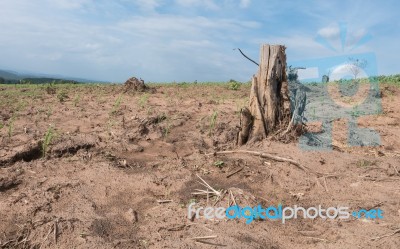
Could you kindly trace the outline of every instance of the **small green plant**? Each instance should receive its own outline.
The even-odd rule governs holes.
[[[162,114],[157,115],[157,123],[160,123],[165,120],[169,118],[168,117],[165,113],[160,113]]]
[[[122,96],[119,96],[116,100],[114,104],[112,109],[111,114],[114,115],[118,112],[119,109],[123,99],[122,100]]]
[[[235,101],[236,105],[236,109],[235,113],[238,115],[239,119],[243,108],[246,106],[248,101],[246,100],[248,99],[240,99]]]
[[[110,119],[109,121],[108,119],[107,125],[107,129],[110,134],[111,130],[111,129],[117,125],[117,123],[114,119]]]
[[[154,108],[150,106],[146,108],[148,109],[146,111],[147,115],[152,115],[154,112]]]
[[[213,131],[216,125],[216,123],[218,114],[217,110],[216,112],[215,110],[211,116],[210,121],[210,125],[209,129],[210,128],[209,133],[210,137],[212,135],[212,131]]]
[[[148,104],[149,94],[147,93],[143,94],[139,99],[139,105],[142,109],[143,108]]]
[[[82,238],[87,238],[85,237],[90,236],[86,233],[83,232],[78,235]]]
[[[13,115],[10,120],[9,122],[8,129],[8,137],[11,138],[13,133],[14,128],[15,116],[16,115]]]
[[[215,162],[214,161],[214,166],[219,167],[217,168],[222,168],[224,166],[224,162],[220,160],[219,160]]]
[[[60,91],[57,95],[58,100],[62,103],[67,99],[70,97],[68,96],[66,91],[62,90],[63,91]]]
[[[52,109],[50,106],[46,113],[46,119],[48,120],[52,114]]]
[[[196,199],[192,198],[193,199],[189,199],[187,205],[190,206],[188,205],[192,204],[196,203]]]
[[[81,99],[81,95],[79,94],[75,96],[74,101],[74,105],[76,108],[79,103]]]
[[[157,115],[155,120],[154,121],[155,124],[160,124],[162,121],[165,125],[162,128],[161,126],[162,135],[165,139],[167,137],[170,132],[171,125],[170,123],[170,119],[165,113],[161,113]]]
[[[56,92],[55,81],[54,81],[50,83],[49,84],[46,88],[46,92],[49,94],[55,94]]]
[[[190,83],[186,82],[180,82],[176,83],[177,82],[173,83],[175,87],[176,86],[180,88],[186,88],[190,87]]]
[[[350,112],[351,116],[355,117],[359,117],[365,114],[365,112],[360,110],[359,110],[358,106],[354,106],[356,107],[353,107],[352,111]]]
[[[18,111],[16,112],[22,111],[28,106],[28,102],[24,100],[20,101],[22,102],[18,102],[18,104],[15,110]]]
[[[232,79],[231,79],[228,84],[228,89],[232,90],[236,90],[235,91],[240,89],[240,83]]]
[[[164,93],[164,95],[168,104],[171,105],[173,104],[173,101],[169,93]]]
[[[0,128],[1,130],[4,126],[4,124],[0,122]]]
[[[168,118],[166,118],[166,125],[163,129],[163,134],[164,138],[167,138],[170,132],[170,130],[171,126]]]
[[[48,149],[49,146],[51,142],[55,135],[55,132],[52,126],[51,125],[45,134],[44,139],[42,143],[42,156],[45,157],[47,153]]]

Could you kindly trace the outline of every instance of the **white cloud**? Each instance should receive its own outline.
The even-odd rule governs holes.
[[[310,67],[312,68],[300,69],[298,71],[298,76],[299,80],[314,78],[318,78],[320,74],[317,67]]]
[[[330,25],[323,28],[319,29],[317,33],[323,40],[325,42],[331,46],[338,51],[342,51],[342,46],[343,45],[343,51],[348,52],[358,44],[365,45],[362,41],[370,41],[366,38],[372,38],[365,28],[356,29],[353,25],[349,24],[342,24],[342,29],[339,24],[335,23],[335,24]],[[342,38],[345,40],[343,40],[344,44],[343,44],[342,44]]]
[[[321,28],[317,33],[321,36],[327,39],[336,39],[340,37],[340,31],[339,27],[335,24],[334,26],[331,25],[327,27]]]
[[[320,45],[315,41],[313,36],[299,33],[295,33],[285,36],[268,36],[261,38],[252,39],[249,41],[253,44],[258,46],[265,43],[270,44],[277,44],[286,46],[286,50],[287,56],[288,61],[293,60],[300,60],[308,58],[317,58],[325,56],[331,56],[331,52],[325,48]]]
[[[164,1],[158,0],[134,0],[135,3],[141,10],[146,11],[154,11],[156,8],[161,6],[163,2]],[[124,0],[124,2],[129,2],[129,0]]]
[[[157,15],[149,17],[133,17],[120,23],[116,24],[114,28],[132,39],[132,45],[124,48],[136,57],[141,59],[136,68],[146,74],[143,78],[147,76],[154,77],[152,70],[156,70],[159,75],[163,75],[164,80],[177,80],[178,78],[189,81],[194,79],[192,75],[196,75],[200,74],[204,80],[214,80],[222,75],[232,74],[233,78],[236,74],[236,79],[240,79],[239,72],[235,66],[243,62],[240,57],[232,50],[236,36],[246,29],[250,29],[259,27],[258,22],[242,22],[236,19],[208,18],[200,16],[188,17],[169,15]],[[247,75],[243,74],[241,79]]]
[[[249,7],[249,6],[251,2],[251,0],[240,0],[240,6],[241,8],[245,8]]]
[[[192,39],[196,39],[210,35],[215,31],[226,31],[227,33],[237,31],[244,29],[251,29],[260,27],[259,22],[249,21],[242,21],[234,19],[218,18],[210,18],[199,16],[188,17],[171,15],[156,15],[147,17],[141,16],[134,17],[116,24],[116,28],[121,31],[149,37],[153,36],[156,37],[166,35],[172,37],[183,37],[187,36]],[[215,34],[214,38],[217,38],[222,35],[220,33]]]
[[[204,7],[208,9],[215,10],[216,10],[220,9],[218,5],[213,1],[215,0],[175,0],[175,2],[179,5],[186,7]]]
[[[46,0],[47,4],[54,6],[58,8],[65,9],[78,9],[82,8],[85,4],[87,4],[91,2],[91,0]]]

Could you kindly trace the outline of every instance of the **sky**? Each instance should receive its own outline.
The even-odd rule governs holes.
[[[400,23],[398,19],[399,1],[393,0],[311,1],[245,0],[65,0],[0,0],[0,69],[61,75],[113,82],[123,82],[131,76],[140,77],[147,82],[160,82],[227,81],[231,79],[247,82],[257,70],[257,66],[244,58],[235,48],[239,48],[250,57],[258,61],[261,44],[285,44],[288,63],[305,60],[328,60],[332,57],[357,57],[357,54],[372,53],[376,56],[376,70],[379,75],[400,73],[398,62],[400,38]]]

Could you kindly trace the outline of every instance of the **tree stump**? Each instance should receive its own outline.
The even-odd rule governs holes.
[[[130,90],[142,92],[146,90],[147,88],[147,87],[142,79],[138,79],[135,77],[131,77],[124,83],[125,87],[125,92],[129,91]]]
[[[242,145],[248,142],[252,142],[266,138],[269,134],[274,133],[289,123],[290,117],[290,102],[288,92],[288,85],[286,73],[286,61],[285,46],[279,45],[271,45],[265,44],[261,46],[259,69],[256,75],[253,75],[249,104],[249,108],[243,108],[241,115],[241,130],[238,137],[238,144]]]

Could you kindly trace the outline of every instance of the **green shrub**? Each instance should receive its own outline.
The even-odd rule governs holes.
[[[209,134],[211,136],[214,129],[216,125],[218,114],[218,112],[216,111],[214,111],[210,118]]]
[[[42,145],[42,156],[45,157],[47,153],[48,148],[51,142],[55,135],[55,131],[54,131],[53,127],[49,127],[49,128],[46,133],[44,137],[44,139]]]
[[[228,84],[228,89],[233,90],[239,90],[240,88],[240,84],[242,84],[238,82],[232,79],[231,79]]]
[[[15,114],[14,114],[9,121],[8,128],[8,137],[11,138],[14,130]]]
[[[215,162],[214,161],[214,166],[219,167],[217,168],[222,168],[224,166],[224,162],[220,160]]]
[[[75,96],[74,101],[74,106],[77,107],[81,99],[81,95],[79,94]]]
[[[67,99],[69,98],[67,94],[63,89],[62,91],[60,91],[57,95],[57,97],[62,104],[66,99]]]

